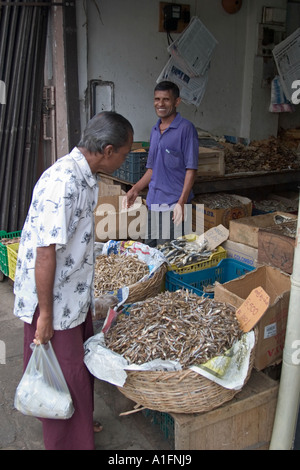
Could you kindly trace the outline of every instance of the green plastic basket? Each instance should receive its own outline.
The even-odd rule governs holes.
[[[0,231],[0,267],[1,273],[2,271],[5,276],[9,276],[9,269],[8,260],[7,245],[1,243],[1,240],[5,238],[9,238],[10,239],[18,237],[22,236],[21,235],[21,231],[12,232]]]

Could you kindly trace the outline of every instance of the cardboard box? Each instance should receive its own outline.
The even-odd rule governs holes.
[[[267,310],[257,325],[258,329],[258,339],[255,356],[255,369],[261,370],[277,361],[282,359],[282,354],[284,345],[291,286],[290,276],[276,268],[269,266],[260,266],[255,270],[241,277],[223,284],[217,283],[215,287],[215,300],[231,304],[237,308],[241,305],[254,288],[261,286],[270,297],[270,304]]]
[[[261,229],[270,228],[276,226],[275,217],[282,216],[283,220],[287,217],[291,220],[297,219],[297,216],[293,214],[281,212],[275,212],[266,214],[247,217],[237,220],[230,220],[229,225],[229,239],[236,242],[251,246],[258,249],[258,231]]]
[[[122,209],[123,195],[116,195],[114,196],[100,196],[98,199],[98,204],[95,210],[94,216],[95,218],[95,237],[97,242],[106,242],[109,240],[125,240],[129,239],[136,240],[144,239],[147,223],[147,208],[142,198],[138,197],[134,205],[128,209]]]
[[[250,379],[243,389],[229,402],[209,412],[197,414],[170,414],[174,421],[174,450],[268,450],[271,439],[276,409],[279,383],[263,373],[253,370]]]
[[[297,220],[269,229],[259,230],[258,235],[258,261],[262,264],[267,264],[278,268],[285,272],[292,274],[293,270],[294,257],[294,253],[296,240]]]
[[[197,201],[192,202],[193,206],[193,231],[199,234],[204,233],[200,231],[202,230],[206,231],[211,228],[222,224],[224,227],[229,228],[229,221],[233,219],[237,219],[250,216],[252,212],[252,204],[251,200],[245,197],[234,195],[237,201],[236,207],[232,207],[224,209],[212,209],[202,204],[201,203],[201,195],[197,196]]]
[[[199,147],[198,169],[197,174],[199,176],[224,176],[225,172],[224,150],[221,150],[203,147]]]
[[[253,267],[258,267],[258,249],[239,243],[228,240],[221,245],[227,252],[227,258],[231,258],[249,265]]]
[[[109,184],[105,182],[103,182],[102,177],[100,181],[98,184],[99,189],[98,198],[104,196],[116,196],[123,195],[127,194],[122,190],[120,185],[116,184]]]

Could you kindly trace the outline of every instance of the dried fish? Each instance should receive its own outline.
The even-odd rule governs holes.
[[[105,335],[106,344],[108,348],[124,356],[129,362],[139,364],[159,358],[179,361],[183,367],[206,362],[213,357],[222,354],[233,345],[236,340],[240,339],[243,333],[235,315],[235,310],[232,306],[204,297],[200,297],[187,290],[179,290],[175,292],[167,291],[145,301],[137,303],[131,306],[130,315],[120,314],[116,322]]]
[[[149,268],[147,264],[139,259],[137,255],[131,254],[129,255],[125,253],[117,254],[109,254],[109,256],[101,255],[96,258],[95,265],[95,277],[94,281],[95,297],[99,297],[106,293],[116,290],[123,287],[130,286],[141,280],[145,276],[149,274]]]
[[[278,225],[286,222],[290,222],[294,220],[295,219],[291,216],[292,217],[276,214],[274,217],[274,223]]]
[[[203,204],[207,207],[211,209],[224,209],[235,208],[239,206],[240,202],[235,195],[228,194],[224,193],[214,193],[210,194],[204,194],[198,195],[194,198],[194,202],[199,204]]]
[[[0,241],[3,245],[8,245],[18,243],[20,242],[21,237],[15,237],[11,238],[2,238]]]
[[[247,172],[263,172],[299,169],[300,163],[296,149],[291,148],[291,139],[282,139],[271,137],[269,139],[253,141],[248,145],[244,145],[241,143],[234,144],[228,143],[223,143],[225,166],[225,174],[231,174]]]
[[[298,201],[294,200],[287,200],[281,201],[275,198],[271,198],[267,199],[259,200],[254,200],[253,202],[255,209],[266,213],[277,211],[285,212],[285,213],[297,211],[298,207]]]
[[[184,239],[177,239],[167,242],[164,244],[157,247],[165,256],[171,265],[174,265],[179,268],[185,266],[190,265],[209,258],[212,255],[213,251],[207,250],[208,243],[205,238],[202,243],[198,242],[190,242]]]

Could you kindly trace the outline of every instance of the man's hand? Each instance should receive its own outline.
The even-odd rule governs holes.
[[[173,216],[172,218],[175,225],[180,225],[184,220],[184,204],[177,203],[174,208],[173,212]]]
[[[37,328],[35,334],[34,343],[37,344],[46,344],[52,337],[54,333],[53,327],[52,324],[53,324],[52,317],[46,318],[41,313],[37,321]]]
[[[137,198],[139,193],[136,191],[134,187],[133,187],[126,193],[126,197],[125,195],[122,202],[122,208],[125,209],[126,209],[132,206]]]

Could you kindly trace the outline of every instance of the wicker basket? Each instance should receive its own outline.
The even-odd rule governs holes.
[[[164,279],[167,271],[167,265],[163,264],[157,272],[155,272],[153,276],[146,281],[138,282],[129,286],[129,295],[127,299],[126,298],[126,303],[131,304],[137,302],[142,301],[148,298],[153,297],[162,292]]]
[[[123,387],[118,387],[121,393],[131,400],[146,408],[162,412],[171,413],[193,413],[206,412],[218,407],[224,403],[231,400],[240,390],[235,390],[227,389],[204,377],[189,369],[185,370],[172,372],[150,371],[127,371],[127,377],[126,382]],[[255,344],[252,350],[250,357],[248,373],[244,384],[249,380],[254,363],[255,353],[255,348],[257,340],[257,332],[255,328]]]

